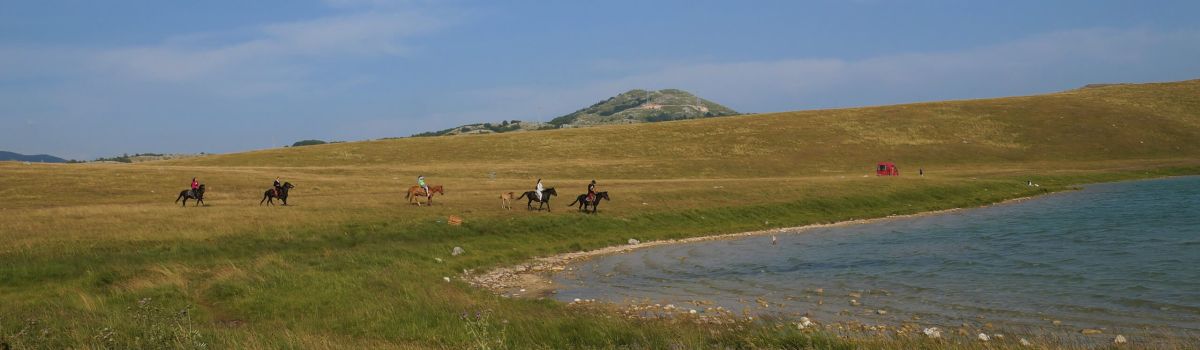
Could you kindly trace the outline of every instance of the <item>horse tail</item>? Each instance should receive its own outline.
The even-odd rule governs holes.
[[[405,199],[409,199],[411,194],[412,194],[411,188],[410,190],[406,192]]]
[[[528,196],[529,192],[525,192],[520,196],[515,199],[523,199],[527,194]]]

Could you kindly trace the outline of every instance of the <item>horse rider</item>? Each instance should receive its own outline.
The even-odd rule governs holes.
[[[593,202],[596,198],[596,181],[593,179],[587,188],[587,194],[586,198],[587,202]]]
[[[419,176],[418,175],[417,182],[418,186],[422,188],[425,192],[425,194],[427,198],[431,198],[431,193],[429,188],[425,181],[425,179],[423,175]]]
[[[191,191],[192,196],[195,197],[197,196],[197,191],[200,185],[196,177],[193,177],[192,181],[190,185]]]
[[[281,195],[282,191],[282,185],[279,177],[277,176],[274,180],[273,185],[274,195],[275,197],[279,197]]]
[[[542,181],[539,177],[536,184],[535,192],[538,198],[538,202],[543,201],[543,196],[542,191],[543,193],[543,186]]]

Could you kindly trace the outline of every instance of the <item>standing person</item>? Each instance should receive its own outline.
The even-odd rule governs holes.
[[[193,177],[191,184],[190,183],[191,192],[194,198],[196,196],[196,192],[198,189],[200,184],[199,183],[196,177]]]
[[[586,201],[591,202],[595,200],[596,193],[595,189],[596,185],[596,181],[593,179],[587,188],[587,194]]]
[[[422,188],[424,191],[427,198],[431,198],[431,193],[425,181],[425,179],[423,175],[419,176],[418,176],[417,180],[418,186]]]
[[[542,201],[543,196],[542,194],[543,190],[543,186],[542,181],[540,178],[537,181],[535,189],[536,194],[539,202]]]

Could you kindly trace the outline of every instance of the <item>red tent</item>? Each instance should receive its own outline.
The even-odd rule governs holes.
[[[899,176],[900,172],[893,162],[878,162],[876,170],[876,176]]]

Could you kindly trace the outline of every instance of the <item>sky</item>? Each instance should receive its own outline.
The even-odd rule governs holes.
[[[1200,1],[891,1],[879,0],[809,1],[454,1],[409,0],[109,1],[0,1],[0,150],[83,159],[130,153],[223,153],[277,147],[304,139],[349,141],[404,136],[468,123],[519,119],[546,121],[631,89],[680,88],[743,112],[752,113],[1035,94],[1071,89],[1090,83],[1175,81],[1200,78]]]

